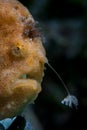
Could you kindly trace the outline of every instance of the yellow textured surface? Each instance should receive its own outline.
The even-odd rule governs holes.
[[[3,119],[9,117],[16,116],[16,114],[20,109],[23,105],[34,100],[38,95],[38,94],[41,90],[41,83],[44,73],[44,65],[46,61],[45,52],[45,51],[42,44],[40,36],[38,35],[38,31],[35,27],[35,22],[33,18],[29,12],[22,4],[15,0],[0,0],[0,119]],[[23,79],[23,75],[27,75],[27,79]]]

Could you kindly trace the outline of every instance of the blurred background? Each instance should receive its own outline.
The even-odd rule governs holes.
[[[79,101],[79,105],[77,111],[76,109],[72,109],[66,106],[61,104],[61,100],[66,97],[66,92],[60,81],[51,69],[46,65],[45,75],[42,84],[42,92],[41,92],[33,105],[29,105],[27,115],[27,120],[29,119],[33,127],[35,127],[35,130],[65,130],[63,129],[72,130],[78,128],[87,128],[87,119],[86,121],[87,115],[87,75],[86,71],[87,63],[87,0],[18,0],[21,2],[28,8],[36,21],[38,21],[39,29],[41,30],[42,34],[43,44],[46,50],[47,56],[49,62],[60,75],[66,84],[72,94],[73,94],[77,97]]]

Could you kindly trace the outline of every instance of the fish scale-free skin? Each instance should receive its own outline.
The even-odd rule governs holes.
[[[34,100],[35,100],[41,90],[41,82],[43,78],[44,72],[44,65],[47,61],[45,52],[40,36],[35,34],[38,34],[38,30],[35,26],[35,22],[32,16],[26,7],[25,7],[20,3],[16,0],[0,0],[0,119],[8,118],[11,117],[16,116],[23,106],[24,107],[28,102],[30,103]],[[25,36],[26,28],[29,34]],[[23,79],[23,75],[26,75],[27,79]]]

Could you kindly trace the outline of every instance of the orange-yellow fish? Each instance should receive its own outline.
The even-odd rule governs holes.
[[[0,0],[0,119],[16,116],[20,109],[28,102],[32,102],[38,95],[41,90],[41,83],[44,73],[44,65],[46,62],[46,56],[44,48],[39,34],[38,31],[35,26],[35,22],[29,11],[22,4],[16,0]],[[22,77],[26,75],[26,79]]]

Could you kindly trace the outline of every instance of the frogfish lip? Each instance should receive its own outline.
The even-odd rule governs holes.
[[[23,77],[18,79],[17,79],[14,84],[13,91],[16,95],[23,95],[21,96],[25,98],[23,99],[29,100],[27,101],[31,102],[36,99],[36,98],[41,91],[41,82],[34,78],[29,77],[29,76],[25,74],[21,76]]]

